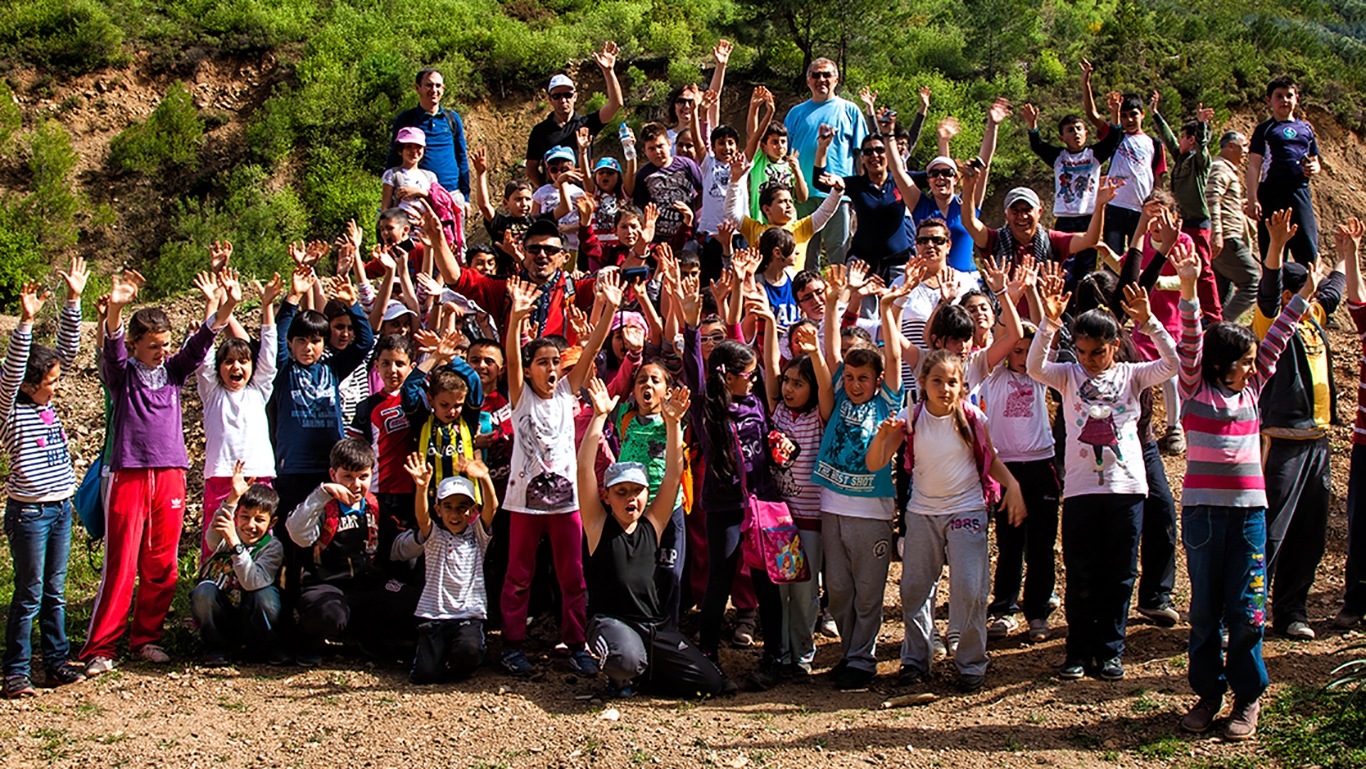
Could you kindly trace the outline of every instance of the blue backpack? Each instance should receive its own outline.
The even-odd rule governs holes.
[[[90,465],[73,495],[72,503],[91,541],[101,539],[105,532],[105,524],[101,485],[103,465],[103,456],[101,453]]]

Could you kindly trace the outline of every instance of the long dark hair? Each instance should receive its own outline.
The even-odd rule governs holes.
[[[740,458],[736,456],[733,437],[730,428],[732,421],[730,411],[732,397],[726,382],[726,374],[738,374],[756,363],[756,357],[753,349],[733,340],[727,340],[720,343],[713,349],[708,357],[704,399],[704,427],[714,455],[708,460],[715,463],[715,472],[718,477],[736,477],[740,471]],[[756,382],[753,386],[758,387],[763,383]]]
[[[816,380],[814,368],[810,355],[804,354],[791,359],[782,371],[783,375],[790,371],[795,369],[800,377],[810,385],[810,393],[807,401],[795,410],[801,413],[809,412],[819,404],[819,386]]]
[[[971,450],[975,444],[975,439],[964,412],[964,399],[967,395],[966,376],[966,367],[962,356],[943,348],[930,351],[925,357],[922,367],[923,375],[927,377],[936,365],[944,365],[956,368],[959,376],[964,378],[963,397],[954,405],[952,413],[955,430]]]

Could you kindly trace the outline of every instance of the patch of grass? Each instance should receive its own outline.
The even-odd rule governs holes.
[[[1366,702],[1348,692],[1326,691],[1295,685],[1283,690],[1269,703],[1264,702],[1258,739],[1275,757],[1288,766],[1318,765],[1324,769],[1343,769],[1366,766]]]
[[[217,705],[222,709],[235,712],[245,712],[248,708],[247,704],[240,700],[233,700],[225,695],[220,695],[217,700]]]
[[[1157,700],[1152,697],[1147,692],[1143,692],[1129,704],[1134,713],[1141,714],[1151,713],[1162,709],[1162,704]]]
[[[1023,752],[1026,748],[1015,733],[1011,732],[1006,735],[1004,749],[1008,752],[1014,753]]]
[[[1175,736],[1167,735],[1140,745],[1135,751],[1141,757],[1152,760],[1170,760],[1187,752],[1188,748],[1184,742]]]
[[[647,751],[640,749],[636,749],[631,752],[630,759],[634,764],[642,764],[650,762],[652,760],[652,756]]]
[[[65,729],[57,728],[42,728],[33,730],[32,735],[39,740],[39,755],[49,762],[60,760],[68,755],[73,741]]]
[[[1104,761],[1110,763],[1118,763],[1120,759],[1120,755],[1118,751],[1112,750],[1108,750],[1102,753],[1101,758]]]

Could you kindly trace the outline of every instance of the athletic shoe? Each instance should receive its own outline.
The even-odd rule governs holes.
[[[86,679],[85,669],[83,665],[67,661],[46,670],[45,686],[54,687],[79,683]]]
[[[164,664],[170,661],[169,655],[159,645],[150,643],[142,646],[137,653],[143,659],[156,664]]]
[[[1296,621],[1291,623],[1282,631],[1285,636],[1294,640],[1305,641],[1311,641],[1315,639],[1315,633],[1311,627],[1306,623],[1301,621]]]
[[[1055,592],[1051,594],[1048,604],[1050,610],[1056,610],[1061,607],[1062,600],[1060,596]]]
[[[830,638],[839,638],[839,633],[837,624],[827,608],[822,613],[817,624],[817,630],[820,634]]]
[[[1063,680],[1079,680],[1085,676],[1086,666],[1084,661],[1076,658],[1068,658],[1059,669],[1059,677]]]
[[[502,666],[507,673],[515,677],[524,678],[532,675],[535,669],[520,649],[513,649],[503,653],[500,661]],[[571,664],[574,662],[571,657]]]
[[[946,656],[951,658],[956,656],[956,652],[959,644],[960,635],[955,631],[951,631],[947,634],[946,641]]]
[[[278,647],[271,650],[267,653],[267,663],[272,666],[282,666],[290,664],[291,659],[287,652]]]
[[[1167,601],[1156,607],[1145,607],[1141,605],[1137,607],[1138,613],[1161,627],[1173,627],[1178,623],[1180,618],[1179,614],[1171,602]]]
[[[1352,629],[1359,625],[1363,615],[1349,612],[1346,606],[1338,612],[1332,623],[1334,628],[1344,630]]]
[[[1018,629],[1019,625],[1019,621],[1014,615],[1006,614],[994,619],[989,622],[987,630],[988,638],[997,639],[1008,637]]]
[[[4,695],[6,698],[13,699],[24,697],[32,697],[36,695],[36,691],[27,675],[19,674],[5,676],[4,683]]]
[[[975,693],[983,688],[985,679],[984,675],[961,674],[958,685],[958,689],[960,693],[967,694]]]
[[[1259,712],[1259,701],[1255,700],[1250,703],[1245,704],[1235,700],[1233,711],[1224,732],[1224,739],[1230,741],[1243,741],[1251,739],[1256,735]]]
[[[1158,442],[1159,449],[1161,454],[1172,456],[1179,455],[1186,451],[1186,441],[1183,428],[1180,424],[1176,424],[1169,427],[1166,433]]]
[[[85,676],[92,677],[113,671],[116,667],[115,661],[112,657],[96,656],[89,661],[85,668]]]
[[[1028,637],[1031,642],[1037,643],[1045,641],[1050,637],[1051,629],[1046,619],[1040,618],[1029,620],[1028,627]]]
[[[227,667],[230,663],[224,654],[220,652],[208,652],[203,655],[201,663],[202,667],[213,668]]]
[[[747,648],[753,645],[756,620],[756,610],[742,610],[737,612],[736,626],[732,638],[732,645],[741,648]]]
[[[1222,708],[1222,698],[1218,700],[1209,700],[1202,697],[1188,712],[1183,718],[1180,723],[1181,728],[1185,731],[1198,734],[1204,733],[1210,729],[1214,720]]]
[[[912,665],[902,665],[897,677],[897,686],[912,686],[920,684],[925,679],[926,673],[920,669]]]
[[[599,666],[597,660],[586,648],[570,653],[569,666],[572,672],[584,675],[595,675],[599,670]]]
[[[1098,677],[1102,680],[1109,681],[1117,681],[1125,678],[1125,670],[1119,657],[1115,657],[1101,663],[1098,673]]]
[[[315,651],[299,652],[295,654],[294,661],[298,666],[308,668],[317,668],[321,663],[321,654]]]

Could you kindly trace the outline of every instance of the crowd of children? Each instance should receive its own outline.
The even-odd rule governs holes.
[[[949,656],[965,693],[985,686],[989,641],[1024,629],[1031,643],[1050,638],[1052,611],[1066,611],[1066,650],[1059,677],[1121,679],[1132,593],[1143,616],[1170,627],[1182,617],[1171,597],[1178,529],[1191,581],[1189,682],[1198,699],[1181,726],[1206,732],[1233,691],[1227,738],[1251,738],[1268,676],[1260,655],[1264,624],[1291,638],[1313,638],[1305,601],[1325,546],[1333,393],[1326,323],[1344,297],[1358,328],[1366,328],[1366,288],[1357,259],[1365,227],[1354,219],[1336,227],[1337,267],[1320,258],[1309,181],[1321,168],[1311,126],[1295,117],[1298,86],[1282,77],[1267,87],[1272,116],[1252,134],[1246,180],[1210,184],[1209,109],[1173,131],[1149,102],[1161,139],[1143,133],[1144,101],[1111,93],[1100,116],[1083,63],[1085,112],[1058,120],[1061,148],[1039,137],[1037,108],[1021,109],[1032,149],[1054,170],[1054,231],[1042,226],[1039,194],[1021,186],[1005,194],[1003,227],[986,228],[981,211],[997,133],[1012,107],[994,102],[979,156],[956,161],[948,154],[957,121],[940,123],[938,155],[920,172],[910,167],[930,93],[909,133],[865,93],[870,119],[831,102],[839,71],[819,58],[808,73],[814,101],[779,123],[769,91],[754,90],[744,135],[720,122],[719,97],[729,45],[721,44],[711,89],[686,88],[672,101],[677,127],[653,123],[623,137],[624,158],[592,157],[603,119],[572,114],[573,81],[556,75],[548,135],[572,138],[545,150],[530,180],[508,179],[500,207],[491,197],[487,153],[470,152],[470,203],[423,168],[424,131],[399,128],[373,249],[354,223],[336,242],[336,274],[322,275],[328,244],[289,244],[292,272],[255,285],[262,309],[255,339],[234,313],[246,290],[222,242],[195,283],[206,303],[203,323],[178,344],[166,312],[151,306],[130,314],[143,279],[125,270],[98,304],[99,371],[110,404],[101,482],[105,562],[84,649],[70,654],[62,603],[76,480],[52,394],[77,357],[84,262],[60,273],[67,289],[54,350],[33,345],[33,325],[48,292],[25,285],[0,381],[0,435],[11,461],[5,522],[16,574],[4,655],[5,695],[33,694],[31,623],[39,619],[44,680],[65,685],[114,669],[131,609],[130,654],[163,664],[162,628],[175,591],[182,525],[201,521],[201,563],[188,596],[208,667],[240,659],[313,666],[349,641],[366,655],[407,659],[417,685],[469,677],[484,663],[489,630],[500,629],[497,665],[515,677],[537,673],[525,646],[532,617],[553,615],[572,671],[604,675],[611,694],[721,695],[737,688],[717,664],[722,641],[750,644],[756,608],[764,649],[744,682],[762,690],[813,671],[818,632],[840,637],[834,685],[859,689],[875,678],[890,563],[901,560],[901,686],[927,681],[934,661]],[[1352,628],[1366,609],[1358,514],[1366,455],[1354,447],[1349,502],[1353,526],[1346,601],[1333,626]],[[204,409],[203,500],[187,499],[182,387],[193,377]],[[1161,389],[1169,426],[1160,448],[1187,456],[1179,521],[1152,425],[1154,389]],[[1229,253],[1255,252],[1259,286],[1214,278]],[[947,636],[936,628],[937,588],[948,566]],[[1219,159],[1230,166],[1245,139],[1228,132]],[[1054,593],[1059,523],[1067,589]],[[463,245],[480,217],[492,247]],[[723,635],[728,604],[740,610],[736,633]],[[1359,409],[1355,442],[1366,446],[1366,407]],[[615,46],[596,56],[610,76]]]

